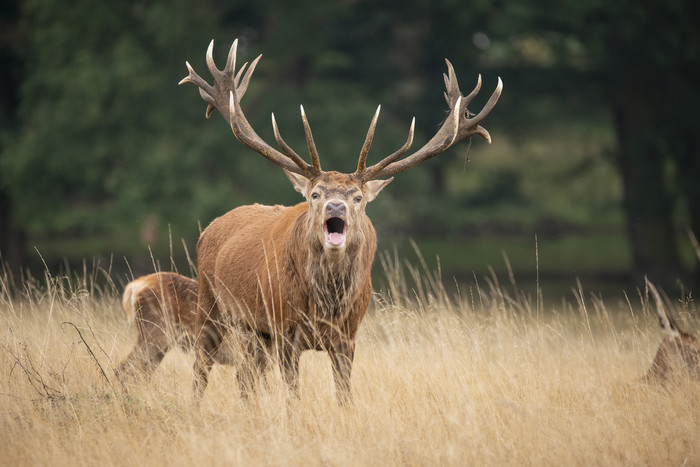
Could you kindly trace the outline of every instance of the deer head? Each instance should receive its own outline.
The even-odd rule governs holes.
[[[308,200],[308,214],[306,219],[308,230],[318,240],[317,244],[329,251],[342,251],[349,245],[354,245],[364,240],[364,230],[362,226],[366,205],[375,198],[382,188],[393,179],[369,181],[363,184],[353,176],[336,172],[325,172],[318,176],[313,181],[292,172],[284,171],[298,192]]]
[[[366,164],[380,110],[378,107],[370,126],[359,156],[355,173],[324,172],[321,168],[320,159],[304,109],[301,106],[301,115],[311,160],[310,165],[282,139],[273,113],[272,120],[274,136],[282,152],[273,148],[260,138],[247,121],[240,104],[261,55],[248,66],[247,62],[236,72],[237,39],[230,49],[225,68],[219,71],[213,59],[213,40],[209,46],[206,56],[207,66],[214,80],[213,86],[200,77],[187,62],[189,75],[180,82],[195,84],[207,105],[206,114],[207,119],[216,108],[230,125],[235,136],[240,142],[282,168],[296,189],[307,199],[309,207],[307,221],[315,232],[319,244],[328,251],[341,251],[362,238],[362,229],[356,227],[363,224],[366,204],[374,199],[383,188],[393,180],[393,175],[407,170],[441,153],[459,141],[473,135],[480,135],[490,143],[491,139],[487,130],[480,126],[480,122],[490,113],[501,95],[503,85],[499,77],[497,86],[484,108],[472,118],[466,107],[479,92],[481,85],[480,75],[473,91],[465,97],[461,94],[452,65],[447,60],[448,74],[444,76],[446,88],[445,97],[450,109],[448,117],[433,137],[421,148],[405,157],[412,144],[416,118],[413,118],[405,145],[369,168]]]

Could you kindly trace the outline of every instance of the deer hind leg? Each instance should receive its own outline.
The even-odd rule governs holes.
[[[354,341],[345,341],[336,345],[329,350],[338,401],[341,405],[345,405],[351,401],[350,382],[352,367],[354,356],[355,345]]]
[[[214,362],[214,358],[222,344],[226,329],[224,325],[217,319],[221,314],[217,302],[210,289],[208,282],[202,282],[200,277],[198,293],[197,316],[193,338],[195,350],[195,359],[193,369],[194,376],[193,387],[193,395],[195,402],[199,403],[208,384],[209,375]]]
[[[142,377],[149,381],[150,379],[164,357],[169,348],[168,345],[160,345],[140,339],[127,357],[119,364],[116,370],[116,374],[121,380],[130,379],[137,377]]]
[[[145,319],[140,309],[135,321],[138,327],[138,335],[137,342],[132,350],[122,363],[120,363],[116,370],[117,376],[121,379],[137,377],[143,377],[147,380],[149,380],[170,348],[170,338],[161,324],[162,320],[149,321]]]

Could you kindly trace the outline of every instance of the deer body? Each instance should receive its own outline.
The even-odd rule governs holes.
[[[665,336],[660,345],[649,369],[642,379],[647,382],[664,382],[676,376],[685,374],[695,379],[700,379],[700,342],[692,335],[684,331],[677,325],[672,317],[666,310],[659,294],[652,282],[647,281],[647,286],[655,300],[658,319]]]
[[[159,272],[140,277],[130,282],[125,288],[122,298],[123,309],[136,329],[137,341],[129,354],[116,368],[117,376],[121,378],[136,376],[151,377],[166,354],[170,349],[178,347],[187,353],[193,348],[197,340],[196,328],[198,293],[197,281],[179,274],[168,272]],[[213,356],[216,362],[230,365],[235,363],[233,345],[221,346]]]
[[[675,376],[685,374],[695,379],[700,379],[700,343],[690,334],[679,330],[677,335],[672,336],[666,335],[660,344],[650,368],[644,378],[648,382],[662,382]]]
[[[313,192],[318,198],[291,207],[254,205],[239,207],[214,220],[201,235],[197,249],[197,260],[199,275],[199,305],[202,330],[201,348],[205,353],[214,351],[227,333],[227,324],[246,332],[255,340],[255,335],[264,337],[248,356],[252,359],[239,371],[242,385],[250,387],[253,377],[245,366],[262,366],[263,351],[274,354],[283,364],[283,373],[290,387],[296,392],[299,354],[306,350],[324,350],[329,352],[342,399],[349,388],[349,373],[354,351],[354,339],[372,297],[371,268],[376,249],[376,234],[371,222],[364,212],[364,199],[371,199],[385,183],[361,185],[350,176],[328,171],[307,187],[299,186]],[[327,233],[329,219],[342,219],[344,232]],[[328,217],[329,205],[346,207],[342,217]],[[208,368],[197,366],[198,382],[208,373]],[[342,237],[342,245],[333,245],[339,241]],[[204,365],[211,365],[204,359]]]
[[[200,236],[197,251],[201,298],[205,310],[211,309],[209,318],[217,319],[223,310],[235,314],[239,324],[269,335],[276,333],[288,334],[300,324],[309,321],[311,325],[320,325],[324,319],[347,330],[353,337],[365,309],[353,313],[355,304],[368,304],[371,293],[370,270],[376,248],[376,234],[368,217],[361,219],[363,229],[362,240],[354,241],[346,254],[340,255],[326,254],[311,230],[307,227],[308,203],[301,203],[292,207],[253,205],[239,207],[213,221]],[[312,347],[330,346],[330,341],[316,342]]]
[[[190,349],[196,340],[194,334],[197,299],[197,282],[193,279],[187,278],[178,274],[164,272],[143,276],[127,284],[123,294],[122,306],[137,330],[137,341],[129,355],[117,366],[117,375],[122,376],[139,374],[148,377],[153,373],[168,350],[175,345],[186,351]]]
[[[292,207],[255,205],[239,207],[214,220],[201,235],[197,247],[198,288],[197,329],[197,357],[195,361],[195,394],[199,398],[207,385],[208,375],[223,340],[232,330],[244,343],[243,364],[238,374],[241,384],[249,389],[256,373],[266,365],[265,355],[271,355],[280,363],[283,376],[294,393],[297,389],[299,355],[310,348],[329,352],[338,396],[341,402],[348,400],[356,333],[369,305],[372,289],[370,272],[376,249],[376,233],[365,211],[366,205],[399,173],[414,167],[472,135],[479,135],[491,142],[490,134],[480,124],[499,100],[502,88],[501,80],[482,110],[474,116],[466,107],[481,89],[480,77],[474,90],[465,97],[461,94],[453,68],[448,61],[445,98],[450,108],[448,117],[432,138],[422,147],[405,157],[412,144],[415,120],[411,125],[406,143],[397,151],[368,168],[366,164],[379,113],[377,109],[362,147],[355,172],[348,174],[322,170],[319,156],[302,106],[301,115],[312,164],[307,163],[282,139],[273,115],[272,122],[275,138],[282,152],[273,148],[260,138],[247,121],[240,104],[260,57],[236,70],[237,41],[231,46],[224,70],[219,70],[213,61],[213,40],[206,54],[207,66],[215,81],[211,86],[187,64],[189,75],[180,82],[195,84],[207,105],[206,118],[216,109],[229,124],[236,138],[246,146],[282,168],[296,189],[307,201]]]

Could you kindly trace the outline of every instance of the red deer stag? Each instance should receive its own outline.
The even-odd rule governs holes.
[[[348,174],[322,170],[319,156],[302,106],[301,115],[312,163],[307,163],[282,139],[273,115],[271,121],[280,152],[262,140],[250,125],[240,105],[260,56],[236,72],[237,40],[232,44],[224,70],[219,70],[214,63],[212,40],[205,57],[215,85],[210,85],[186,63],[189,73],[180,83],[194,83],[207,105],[206,118],[217,108],[240,142],[282,168],[296,189],[307,201],[291,207],[252,205],[239,207],[214,220],[201,234],[197,247],[197,261],[199,294],[197,355],[195,362],[195,396],[199,401],[206,386],[216,349],[229,329],[243,330],[256,345],[246,357],[248,361],[238,372],[240,385],[249,390],[256,368],[261,369],[265,360],[259,356],[267,350],[278,361],[286,384],[295,395],[298,391],[298,368],[300,353],[306,350],[320,350],[329,352],[338,400],[342,403],[348,400],[356,334],[370,302],[372,290],[370,272],[376,249],[376,233],[364,209],[393,178],[386,178],[412,168],[472,135],[479,135],[490,142],[490,135],[480,124],[493,108],[501,95],[501,79],[483,109],[471,118],[467,107],[482,86],[480,76],[474,89],[467,97],[461,94],[453,68],[448,60],[445,97],[450,108],[449,115],[437,132],[423,147],[403,158],[412,144],[415,120],[411,125],[407,141],[399,150],[372,166],[366,166],[366,159],[372,142],[379,111],[375,113],[360,153],[356,171]]]
[[[700,380],[700,343],[694,336],[681,330],[665,309],[659,293],[653,284],[647,280],[647,286],[653,297],[655,302],[660,325],[666,335],[659,347],[650,368],[642,379],[647,382],[664,382],[676,375],[685,374]]]

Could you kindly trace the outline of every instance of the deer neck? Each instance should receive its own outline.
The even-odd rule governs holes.
[[[334,250],[328,251],[323,246],[309,230],[306,216],[305,212],[297,221],[292,238],[303,243],[296,251],[303,251],[302,255],[293,260],[301,271],[303,287],[308,287],[309,311],[314,318],[338,320],[350,312],[352,302],[357,293],[359,286],[358,281],[362,278],[365,267],[363,263],[367,255],[363,254],[366,247],[361,240],[351,242],[341,251]]]
[[[339,259],[325,254],[315,254],[309,256],[306,266],[306,274],[308,279],[309,293],[309,302],[311,306],[311,310],[317,317],[338,318],[345,316],[350,310],[354,298],[358,289],[357,282],[361,272],[360,262],[357,255],[345,255]]]

